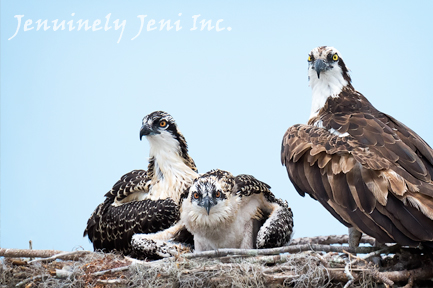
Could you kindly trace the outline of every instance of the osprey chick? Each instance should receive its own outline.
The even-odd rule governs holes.
[[[290,179],[301,196],[307,193],[322,204],[331,214],[347,227],[351,227],[351,246],[357,246],[362,232],[374,237],[381,243],[395,242],[402,245],[417,246],[423,243],[431,245],[433,240],[433,150],[419,135],[393,117],[379,111],[360,93],[353,88],[347,68],[339,52],[333,47],[322,46],[312,50],[308,57],[308,77],[313,96],[311,114],[307,125],[294,125],[287,130],[282,142],[281,161],[286,167]]]
[[[188,154],[187,144],[184,137],[179,130],[172,116],[162,111],[156,111],[144,117],[140,131],[140,140],[144,136],[149,140],[150,148],[148,170],[134,170],[122,176],[120,180],[116,182],[111,190],[105,194],[106,200],[97,207],[89,219],[84,234],[88,236],[95,249],[100,249],[108,251],[115,250],[128,255],[131,251],[130,241],[133,234],[140,233],[153,233],[167,228],[174,224],[180,217],[179,205],[181,193],[192,184],[193,180],[198,176],[197,169],[193,160]]]
[[[225,248],[242,248],[246,249],[257,248],[266,248],[283,246],[290,241],[293,225],[292,213],[286,202],[276,198],[270,190],[269,186],[250,175],[239,175],[235,177],[230,173],[222,170],[212,170],[195,179],[193,184],[190,188],[186,197],[183,201],[181,209],[181,220],[174,226],[162,232],[151,235],[135,235],[132,240],[134,248],[143,249],[151,247],[155,243],[150,240],[169,240],[186,228],[194,237],[194,251],[201,251]]]

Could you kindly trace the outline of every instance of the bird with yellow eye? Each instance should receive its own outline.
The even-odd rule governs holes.
[[[377,110],[367,98],[353,87],[351,77],[339,51],[333,47],[321,46],[313,49],[308,56],[308,78],[312,93],[311,112],[307,124],[297,124],[290,127],[283,138],[281,149],[281,160],[294,187],[301,196],[308,194],[317,201],[339,221],[349,228],[349,246],[358,247],[362,232],[375,238],[378,243],[397,243],[404,246],[417,247],[433,247],[433,149],[415,132],[391,116]]]

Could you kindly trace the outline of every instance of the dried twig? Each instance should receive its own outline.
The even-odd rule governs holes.
[[[377,256],[381,254],[386,254],[394,252],[396,249],[400,248],[400,245],[396,244],[395,244],[391,246],[386,246],[376,251],[374,251],[363,256],[362,259],[365,260],[372,257]]]
[[[90,275],[95,276],[99,276],[103,275],[107,273],[113,273],[123,271],[129,270],[130,269],[130,265],[126,266],[124,266],[111,269],[95,272]]]
[[[49,277],[51,275],[45,274],[41,275],[38,275],[24,280],[20,282],[15,285],[17,287],[19,287],[28,283],[32,281],[33,281],[45,278],[45,277]]]
[[[292,240],[289,245],[291,246],[295,245],[310,244],[321,244],[325,245],[334,244],[347,244],[349,239],[349,235],[328,235],[330,236],[325,236],[307,237],[297,238]],[[360,241],[360,243],[367,243],[373,246],[375,243],[375,239],[372,237],[365,235],[363,235]]]
[[[81,257],[85,255],[94,252],[86,251],[74,251],[72,252],[63,252],[59,253],[47,258],[42,258],[29,261],[29,263],[32,263],[42,261],[42,262],[51,261],[58,259],[67,259],[67,260],[80,258]]]
[[[343,288],[347,288],[348,287],[353,283],[355,279],[351,273],[349,269],[350,265],[351,267],[352,262],[355,263],[352,261],[347,261],[349,262],[345,265],[344,272],[345,274],[349,280],[345,285]],[[356,260],[355,258],[354,262]],[[350,258],[350,255],[349,256]]]
[[[363,257],[361,258],[355,255],[345,252],[350,255],[348,256],[353,258],[355,259],[347,263],[344,270],[350,282],[346,283],[345,287],[349,287],[350,284],[354,282],[354,279],[352,275],[349,270],[349,265],[350,267],[355,264],[359,261],[366,261],[366,259],[386,253],[389,253],[400,247],[400,246],[396,244],[392,246],[387,246],[379,250],[369,253]],[[394,285],[394,282],[389,279],[384,275],[375,270],[367,270],[367,272],[377,281],[379,281],[385,284],[390,286]]]
[[[310,244],[306,244],[302,245],[288,246],[266,249],[225,249],[206,251],[191,253],[186,253],[179,256],[188,259],[196,258],[201,257],[220,257],[230,255],[240,255],[253,257],[263,255],[277,255],[281,253],[295,253],[305,251],[313,251],[334,252],[345,253],[345,252],[365,254],[380,249],[376,247],[359,247],[354,249],[347,246],[334,246],[328,245]]]
[[[102,284],[126,284],[128,281],[124,279],[113,279],[103,280],[99,279],[95,282]]]
[[[133,259],[132,263],[126,266],[119,267],[101,271],[95,272],[90,275],[94,276],[99,276],[103,275],[107,273],[112,273],[129,270],[133,265],[150,266],[156,266],[159,264],[165,263],[169,262],[167,261],[168,258],[163,259],[149,262],[147,262],[140,260]],[[124,258],[132,259],[133,258],[127,257]],[[174,260],[174,258],[173,258],[169,260]]]
[[[29,240],[29,250],[32,250],[33,249],[32,244],[32,240]],[[33,260],[33,257],[32,257],[28,260]]]

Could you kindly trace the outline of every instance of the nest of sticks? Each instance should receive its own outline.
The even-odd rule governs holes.
[[[289,246],[270,249],[225,249],[192,253],[180,245],[176,255],[154,261],[142,261],[116,254],[84,251],[65,252],[52,250],[0,249],[1,262],[0,267],[0,287],[158,287],[336,287],[433,287],[433,254],[424,250],[407,248],[396,245],[377,248],[372,246],[374,239],[367,237],[362,238],[363,246],[351,250],[347,244],[348,239],[346,235],[294,239]]]

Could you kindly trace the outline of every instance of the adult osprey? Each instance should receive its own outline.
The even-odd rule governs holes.
[[[360,231],[374,237],[381,243],[395,242],[402,245],[417,246],[423,243],[431,245],[433,240],[433,150],[422,138],[409,128],[392,117],[375,109],[369,101],[351,85],[351,78],[340,54],[335,48],[324,46],[313,49],[308,57],[308,74],[313,96],[311,114],[307,125],[295,125],[289,128],[285,134],[282,142],[281,161],[286,167],[290,179],[301,196],[307,193],[322,204],[332,215],[354,232]],[[352,234],[350,245],[357,246],[361,232]]]
[[[157,247],[167,247],[163,245],[158,245],[152,240],[167,240],[172,238],[185,228],[194,236],[194,247],[195,251],[213,250],[223,248],[268,248],[282,246],[289,242],[293,228],[292,212],[285,201],[275,198],[268,185],[249,175],[239,175],[235,177],[229,172],[216,169],[206,173],[195,179],[184,199],[181,208],[181,219],[176,225],[164,231],[151,235],[138,234],[133,236],[132,242],[135,249],[145,253],[150,251],[154,253]]]
[[[168,228],[180,218],[179,205],[181,193],[192,184],[193,180],[198,176],[197,169],[193,160],[188,154],[187,144],[184,137],[179,130],[172,116],[162,111],[156,111],[143,118],[140,134],[140,140],[144,136],[149,140],[150,148],[148,170],[134,170],[122,176],[120,180],[116,182],[111,190],[105,194],[106,200],[97,207],[89,219],[84,234],[88,236],[95,249],[101,249],[105,251],[116,250],[128,255],[131,251],[130,241],[134,233],[153,233]]]

